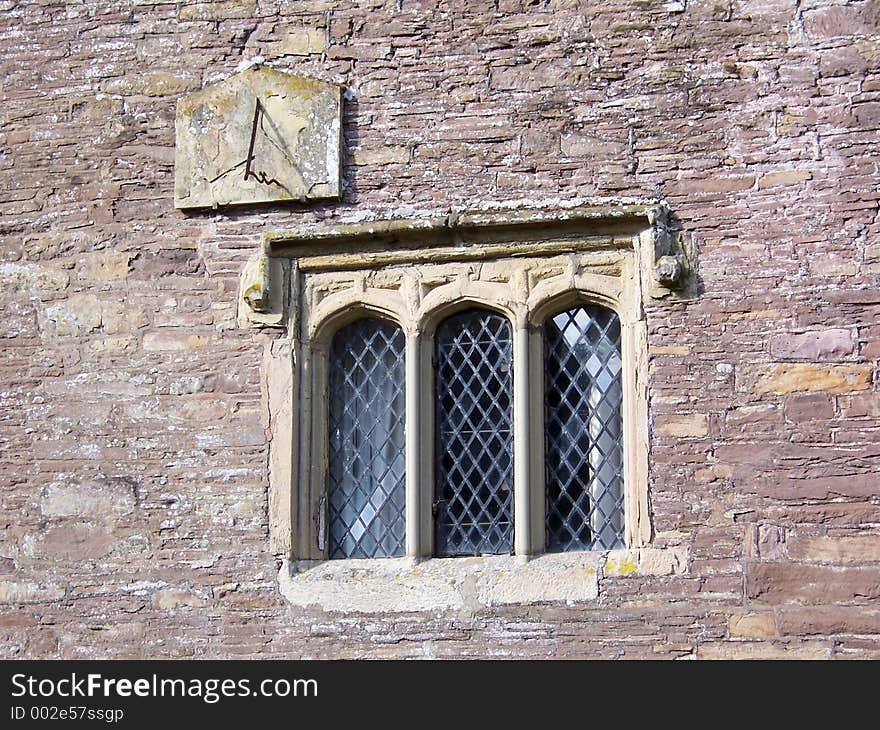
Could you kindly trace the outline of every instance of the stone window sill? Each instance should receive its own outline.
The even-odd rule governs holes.
[[[537,556],[527,561],[509,555],[454,558],[435,558],[417,562],[407,558],[284,562],[279,575],[280,591],[292,605],[346,613],[394,613],[439,612],[465,610],[476,611],[495,606],[546,603],[572,604],[594,600],[598,597],[600,576],[661,575],[683,572],[687,557],[680,548],[644,548],[636,550],[620,550],[548,554]]]

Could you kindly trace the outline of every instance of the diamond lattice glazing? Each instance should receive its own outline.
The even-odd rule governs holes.
[[[402,556],[405,549],[405,396],[404,335],[399,327],[377,319],[367,318],[343,328],[335,336],[331,346],[329,376],[329,540],[328,553],[331,558],[365,558]]]
[[[509,321],[499,314],[481,310],[469,310],[450,317],[441,324],[436,334],[436,433],[437,455],[435,504],[436,552],[441,556],[511,552],[513,547],[512,332]]]
[[[623,460],[621,410],[622,398],[620,340],[620,324],[617,314],[600,306],[586,306],[565,311],[551,318],[545,326],[545,449],[547,550],[564,551],[619,547],[623,545]]]

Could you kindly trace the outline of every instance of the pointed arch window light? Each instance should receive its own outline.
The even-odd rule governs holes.
[[[400,327],[375,318],[364,318],[339,330],[333,338],[330,351],[328,440],[329,444],[328,472],[329,558],[365,558],[402,556],[405,548],[405,438],[404,337]]]
[[[621,547],[624,543],[622,409],[623,399],[620,322],[617,313],[600,306],[583,306],[567,310],[548,318],[544,328],[546,544],[549,552]]]
[[[512,328],[506,317],[488,310],[471,309],[449,317],[438,328],[435,339],[436,484],[434,505],[436,554],[442,556],[511,553],[513,548],[513,361]]]

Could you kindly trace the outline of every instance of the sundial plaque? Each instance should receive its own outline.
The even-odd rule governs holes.
[[[182,209],[317,199],[340,198],[340,178],[341,88],[337,85],[260,67],[247,70],[179,100],[176,119],[175,206]]]

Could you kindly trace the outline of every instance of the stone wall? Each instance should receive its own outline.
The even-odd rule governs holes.
[[[880,3],[830,0],[603,0],[457,0],[226,0],[214,2],[1,0],[0,178],[0,344],[0,654],[4,657],[293,657],[510,656],[647,657],[880,657],[880,390],[880,232],[877,137],[880,118]],[[337,616],[291,606],[281,595],[267,532],[268,427],[260,364],[274,335],[235,327],[238,274],[265,231],[357,214],[392,217],[407,209],[436,212],[493,201],[623,197],[664,198],[699,252],[699,298],[648,305],[653,547],[629,561],[602,566],[596,601],[445,613]],[[343,202],[185,214],[173,208],[174,115],[177,98],[219,80],[258,55],[273,67],[346,85]]]

